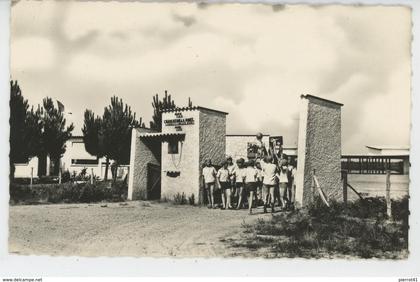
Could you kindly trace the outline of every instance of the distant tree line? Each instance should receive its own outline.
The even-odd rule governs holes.
[[[29,158],[36,156],[40,158],[46,158],[48,155],[54,163],[57,164],[65,151],[65,142],[69,139],[74,128],[73,123],[66,127],[66,120],[61,109],[55,106],[53,100],[48,97],[43,99],[42,105],[38,105],[36,109],[33,106],[29,109],[28,101],[23,97],[21,89],[17,81],[10,81],[10,117],[9,121],[10,125],[10,135],[9,139],[10,143],[9,163],[10,167],[10,178],[13,179],[15,170],[14,163],[27,162]]]
[[[114,160],[114,169],[117,169],[120,164],[128,162],[130,157],[131,139],[131,129],[137,127],[146,127],[141,117],[136,121],[136,114],[131,111],[131,107],[123,103],[123,101],[115,96],[111,98],[111,104],[105,108],[102,116],[96,115],[91,109],[86,109],[84,116],[84,124],[82,129],[85,148],[87,152],[99,158],[106,157],[106,162],[104,179],[108,180],[108,169],[110,160]],[[157,93],[153,98],[152,106],[154,111],[150,124],[150,128],[161,132],[162,115],[162,111],[166,109],[173,109],[177,107],[169,94],[165,90],[165,95],[161,101]],[[191,100],[189,99],[189,106],[193,106]]]
[[[109,161],[110,159],[114,160],[116,169],[119,164],[128,162],[130,156],[131,138],[131,128],[136,127],[144,126],[141,116],[137,121],[136,119],[136,114],[132,112],[131,108],[120,99],[115,96],[111,97],[111,104],[104,108],[103,116],[97,116],[91,110],[87,109],[84,114],[84,124],[82,129],[85,148],[87,152],[99,158],[104,157],[106,158],[106,163],[104,179],[107,180],[108,176]]]
[[[29,105],[27,100],[23,97],[21,89],[17,81],[11,81],[10,104],[10,178],[14,179],[15,163],[26,162],[31,158],[36,156],[43,161],[48,155],[56,168],[60,169],[58,164],[66,149],[66,141],[70,139],[74,128],[73,123],[67,126],[62,107],[57,102],[57,108],[50,97],[43,98],[43,103],[35,108]],[[136,120],[136,115],[127,104],[117,97],[113,96],[109,105],[105,107],[102,115],[96,115],[91,109],[86,109],[84,113],[84,123],[82,129],[84,145],[88,153],[99,158],[106,157],[105,179],[107,181],[109,161],[113,159],[116,169],[120,164],[129,162],[131,142],[131,130],[135,127],[146,127],[141,117]],[[157,131],[161,131],[162,117],[162,111],[166,109],[175,109],[176,105],[171,96],[165,90],[165,94],[161,100],[158,95],[153,96],[152,106],[154,111],[149,127]],[[187,106],[193,106],[190,98]]]

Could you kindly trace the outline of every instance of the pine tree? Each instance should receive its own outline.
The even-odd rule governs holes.
[[[103,144],[102,121],[101,117],[97,116],[90,110],[86,110],[84,114],[84,124],[82,129],[83,135],[83,139],[85,148],[88,153],[99,158],[103,157],[105,154],[105,149]]]
[[[130,157],[131,139],[131,131],[133,127],[145,126],[141,118],[136,121],[136,114],[132,112],[131,108],[120,99],[115,96],[111,98],[111,104],[105,108],[102,118],[96,117],[92,111],[88,110],[85,111],[84,124],[82,131],[84,136],[85,148],[89,153],[98,157],[106,156],[106,163],[104,179],[108,180],[108,174],[109,160],[115,160],[115,169],[117,169],[119,164],[124,163],[128,163]]]
[[[14,176],[14,163],[24,162],[28,161],[28,159],[38,154],[40,150],[42,123],[39,110],[35,111],[32,106],[30,112],[28,101],[23,96],[20,87],[16,81],[10,81],[10,99],[9,103],[10,107],[10,117],[9,121],[10,125],[10,138],[9,136],[10,146],[9,162],[10,170],[10,180],[13,180]]]
[[[152,121],[150,123],[150,128],[160,132],[162,129],[162,111],[164,110],[171,109],[175,109],[176,107],[175,103],[172,99],[170,94],[169,96],[166,89],[165,91],[165,95],[162,100],[159,100],[159,97],[157,93],[153,98],[153,100],[152,105],[154,109],[154,113],[152,117]]]
[[[66,127],[66,120],[64,117],[63,112],[56,108],[51,98],[47,97],[43,99],[43,106],[40,110],[40,113],[43,125],[42,140],[42,154],[49,155],[54,164],[55,172],[56,174],[58,172],[59,166],[58,168],[59,161],[66,149],[66,141],[71,138],[71,133],[74,128],[73,123]]]

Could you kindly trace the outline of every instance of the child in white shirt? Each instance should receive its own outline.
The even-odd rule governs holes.
[[[256,192],[257,204],[258,206],[258,202],[262,202],[263,196],[262,198],[263,173],[261,165],[261,161],[257,161],[255,165],[255,167],[257,171],[257,178],[256,187],[257,185]]]
[[[246,163],[246,168],[244,172],[244,177],[245,187],[248,197],[249,214],[252,214],[252,207],[254,195],[256,191],[256,187],[258,172],[256,168],[254,166],[254,162],[251,160]]]
[[[226,209],[227,208],[231,209],[230,196],[230,189],[228,164],[227,162],[223,162],[222,166],[218,171],[216,177],[219,186],[221,190],[222,202],[222,209]]]
[[[281,160],[278,173],[277,175],[279,182],[279,201],[281,204],[281,208],[284,209],[286,208],[285,199],[287,200],[287,195],[286,197],[288,182],[289,182],[288,175],[288,169],[286,160]]]
[[[207,195],[208,201],[208,207],[211,208],[216,208],[216,206],[214,202],[214,191],[215,187],[216,175],[217,173],[215,168],[213,167],[210,159],[207,159],[205,163],[205,167],[203,168],[202,173],[204,180],[204,187]]]
[[[243,158],[241,158],[237,160],[237,167],[234,171],[235,183],[236,189],[236,193],[235,198],[237,198],[237,205],[236,209],[240,209],[242,204],[243,193],[244,187],[244,173],[245,169],[244,164],[245,163]]]
[[[274,201],[275,197],[274,193],[274,189],[276,185],[276,175],[278,171],[278,169],[276,165],[272,163],[272,159],[273,160],[271,156],[267,156],[261,164],[263,175],[263,186],[262,190],[264,206],[264,214],[265,212],[266,214],[268,205],[272,206],[271,207],[271,212],[274,212]]]

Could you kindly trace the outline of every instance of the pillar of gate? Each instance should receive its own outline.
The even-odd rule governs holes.
[[[128,189],[127,200],[144,200],[148,199],[147,191],[148,171],[148,164],[151,163],[160,166],[161,161],[160,156],[160,152],[161,144],[159,140],[155,142],[141,139],[140,136],[143,133],[149,133],[154,131],[146,128],[133,128],[132,130],[130,154],[130,163],[128,179]]]
[[[307,206],[311,200],[311,187],[315,170],[318,182],[328,199],[333,199],[342,200],[341,169],[341,108],[343,104],[310,95],[301,95],[298,143],[298,159],[296,181],[296,207],[302,207]]]

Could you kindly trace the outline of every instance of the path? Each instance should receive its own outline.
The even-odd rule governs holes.
[[[241,227],[244,222],[249,223],[255,221],[259,218],[269,218],[271,214],[256,214],[249,217],[246,210],[236,211],[212,210],[202,207],[178,206],[167,203],[154,203],[135,201],[121,204],[117,203],[99,204],[72,204],[25,206],[10,206],[10,221],[9,249],[10,253],[28,254],[72,255],[91,256],[145,256],[218,257],[235,255],[236,251],[223,242],[223,239],[238,237],[242,231]]]

